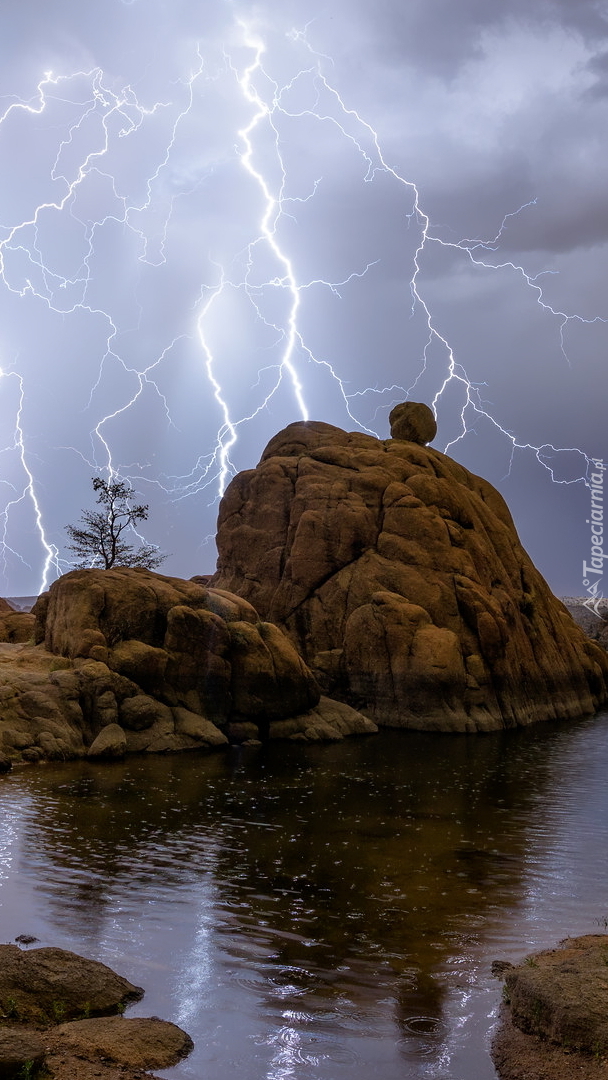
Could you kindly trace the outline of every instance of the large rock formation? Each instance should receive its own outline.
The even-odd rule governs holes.
[[[338,740],[349,734],[376,731],[375,724],[352,709],[321,697],[317,682],[282,630],[261,619],[248,602],[225,591],[141,569],[77,570],[57,580],[35,606],[35,631],[38,644],[0,644],[0,772],[10,767],[11,761],[88,757],[113,759],[132,752],[162,752],[223,747],[230,741],[244,742],[267,738]]]
[[[177,711],[176,722],[186,727],[196,724],[188,716],[204,718],[222,729],[230,722],[246,719],[265,724],[305,712],[319,702],[319,688],[287,637],[273,625],[262,621],[252,606],[241,598],[185,580],[160,575],[149,570],[118,567],[110,570],[79,570],[62,576],[36,605],[37,638],[49,652],[73,659],[84,658],[107,672],[107,688],[103,706],[105,723],[119,723],[129,731],[140,732],[171,716],[171,707]]]
[[[592,713],[607,700],[608,655],[584,635],[538,573],[522,547],[504,500],[492,486],[438,451],[422,445],[434,435],[434,421],[427,407],[413,403],[393,411],[393,436],[385,441],[318,422],[294,423],[271,440],[257,468],[236,475],[221,502],[218,529],[218,569],[211,584],[243,595],[262,615],[284,629],[330,695],[353,705],[380,724],[423,729],[459,731],[488,730]]]

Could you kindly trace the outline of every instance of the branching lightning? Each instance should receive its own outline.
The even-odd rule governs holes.
[[[44,554],[44,561],[42,569],[42,584],[45,584],[51,571],[61,572],[61,567],[67,564],[60,561],[57,547],[47,541],[44,530],[40,503],[36,492],[34,476],[30,468],[26,453],[22,423],[22,418],[24,403],[24,382],[22,376],[15,372],[5,372],[0,369],[0,381],[12,379],[18,384],[18,399],[16,411],[13,445],[5,448],[4,453],[11,450],[16,451],[22,472],[25,476],[25,483],[19,495],[15,489],[14,497],[10,497],[4,506],[1,517],[2,521],[2,535],[0,541],[0,549],[5,567],[8,554],[26,565],[21,553],[11,547],[8,541],[8,529],[11,512],[23,502],[29,500],[33,508],[35,525],[39,535]]]
[[[284,48],[293,50],[293,75],[282,83],[275,80],[263,35],[238,22],[230,43],[206,58],[199,45],[190,70],[162,99],[144,103],[130,84],[118,92],[100,68],[56,76],[47,71],[29,100],[11,99],[0,116],[0,138],[35,141],[37,131],[57,141],[47,153],[46,175],[37,176],[29,209],[17,188],[0,214],[0,281],[10,314],[27,304],[26,320],[46,310],[51,328],[73,326],[78,344],[69,361],[80,374],[82,348],[91,351],[89,381],[73,410],[93,416],[87,443],[69,436],[45,446],[43,453],[66,452],[76,465],[152,487],[177,505],[198,495],[206,507],[218,498],[236,469],[241,434],[312,417],[342,423],[347,416],[359,429],[383,435],[375,420],[420,388],[437,413],[456,408],[458,430],[443,447],[448,452],[484,421],[506,442],[510,469],[516,450],[533,454],[555,483],[584,481],[590,460],[581,449],[532,444],[506,428],[482,396],[482,384],[472,381],[424,293],[423,275],[426,256],[439,248],[468,260],[477,272],[516,276],[556,326],[556,353],[569,362],[565,333],[569,324],[607,322],[603,316],[586,319],[548,303],[539,275],[500,257],[501,243],[512,218],[534,207],[534,199],[506,214],[493,238],[446,240],[432,224],[416,184],[387,160],[375,127],[347,103],[325,73],[330,59],[312,49],[305,30],[292,31]],[[338,302],[366,283],[375,288],[384,258],[381,248],[335,275],[302,272],[307,260],[293,245],[301,215],[311,212],[324,191],[324,175],[299,177],[290,142],[310,128],[337,156],[347,153],[353,177],[337,168],[344,186],[385,182],[395,191],[403,240],[402,295],[421,343],[414,360],[365,387],[350,369],[348,356],[310,343],[310,327],[323,322],[314,305],[323,294]],[[30,424],[24,378],[10,370],[0,381],[18,380],[19,396],[4,454],[17,456],[21,478],[8,480],[11,493],[2,510],[2,548],[7,581],[15,562],[27,563],[11,520],[28,504],[41,556],[40,589],[69,564],[59,558],[64,539],[44,510],[28,445]],[[162,440],[179,435],[193,403],[195,397],[206,427],[215,419],[214,435],[190,436],[188,461],[179,456],[131,451],[145,425],[143,409],[152,408]],[[225,230],[235,237],[232,246],[214,228],[213,198],[221,201],[223,184],[235,192]],[[555,460],[560,454],[580,455],[580,474],[565,480],[557,474]],[[184,368],[197,385],[175,397],[173,381]],[[232,368],[238,348],[247,353],[236,373]],[[323,416],[325,395],[334,394],[336,404]],[[188,275],[176,274],[185,253]],[[155,310],[165,304],[167,317],[159,322]],[[221,113],[214,128],[210,123],[214,108]],[[227,346],[233,330],[241,345]]]

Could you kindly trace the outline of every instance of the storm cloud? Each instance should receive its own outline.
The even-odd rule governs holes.
[[[449,0],[257,4],[109,0],[104,4],[26,2],[3,17],[0,124],[0,362],[4,595],[32,594],[69,565],[64,527],[92,503],[91,477],[117,470],[151,506],[145,537],[170,553],[166,571],[185,576],[212,571],[218,494],[235,470],[253,466],[274,431],[304,416],[388,436],[388,411],[406,396],[435,403],[440,429],[435,444],[499,487],[512,509],[522,540],[556,592],[580,594],[588,528],[587,458],[606,458],[608,192],[605,141],[608,112],[608,7],[602,3]]]

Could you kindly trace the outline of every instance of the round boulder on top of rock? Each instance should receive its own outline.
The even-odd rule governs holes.
[[[435,417],[432,411],[426,404],[417,402],[404,402],[394,407],[389,415],[391,438],[425,445],[433,441],[437,433],[437,425]]]

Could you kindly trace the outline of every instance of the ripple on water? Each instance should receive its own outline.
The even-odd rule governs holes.
[[[288,1021],[273,1032],[258,1040],[258,1045],[273,1046],[283,1064],[311,1066],[318,1066],[324,1063],[350,1066],[362,1061],[359,1052],[342,1040],[340,1029],[332,1026],[329,1030],[326,1024],[314,1015],[289,1012],[282,1015]]]
[[[399,1045],[407,1057],[424,1057],[434,1055],[440,1051],[449,1030],[448,1024],[436,1017],[423,1015],[415,1015],[401,1019],[402,1038]]]
[[[303,967],[292,965],[285,965],[279,966],[272,964],[260,965],[256,969],[245,971],[241,969],[232,972],[231,977],[242,988],[258,992],[264,997],[286,998],[303,996],[313,992],[323,983],[322,978],[317,974]]]

